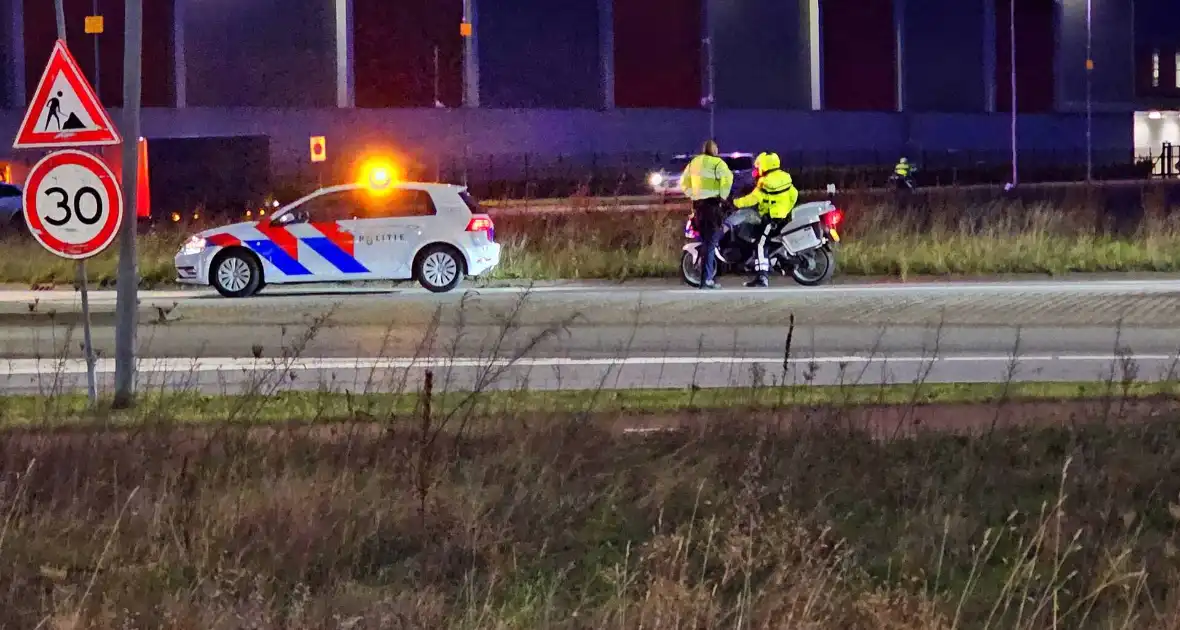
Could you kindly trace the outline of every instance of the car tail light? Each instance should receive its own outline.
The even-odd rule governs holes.
[[[832,229],[836,228],[842,223],[843,217],[843,213],[840,209],[835,209],[823,215],[823,220],[825,227]]]
[[[484,215],[476,215],[471,218],[466,228],[466,232],[478,232],[483,231],[488,233],[489,240],[494,240],[494,223],[490,216]]]

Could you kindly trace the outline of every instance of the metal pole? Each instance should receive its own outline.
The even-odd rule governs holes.
[[[123,148],[122,186],[125,203],[122,230],[120,235],[117,280],[115,375],[115,394],[112,403],[115,408],[129,408],[133,401],[135,381],[135,350],[138,280],[136,251],[138,168],[140,128],[142,49],[142,0],[125,0],[125,21],[123,125]]]
[[[63,41],[66,41],[66,27],[64,5],[63,0],[55,0],[56,21],[57,33],[57,38]]]
[[[474,0],[463,0],[463,21],[471,25],[472,33],[464,37],[464,82],[463,105],[460,112],[461,131],[463,146],[462,186],[469,186],[470,145],[467,130],[467,119],[470,108],[478,106],[478,90],[476,82],[477,62],[473,40],[474,34]]]
[[[1011,109],[1011,183],[1014,188],[1018,184],[1017,153],[1017,96],[1016,63],[1015,16],[1015,0],[1010,0],[1010,22],[1009,26],[1010,36],[1010,75]]]
[[[87,276],[85,261],[80,260],[76,264],[76,281],[79,287],[83,322],[83,350],[87,368],[87,391],[89,403],[93,406],[97,401],[97,392],[95,368],[95,357],[92,342]],[[67,37],[64,6],[64,0],[55,0],[55,5],[57,36],[63,43],[67,41]]]
[[[1086,182],[1092,182],[1092,75],[1093,69],[1092,46],[1092,0],[1087,0],[1086,5],[1086,134]]]
[[[94,66],[95,70],[94,77],[94,85],[95,91],[101,101],[101,82],[100,61],[99,38],[99,33],[93,34],[94,58]],[[99,16],[98,0],[92,0],[92,15]]]
[[[708,94],[707,99],[709,115],[709,139],[715,139],[715,94],[714,59],[711,35],[711,25],[709,28],[709,35],[703,40],[706,47],[707,61],[707,78]]]
[[[435,45],[433,52],[433,69],[434,73],[433,100],[433,107],[437,109],[443,109],[444,106],[440,98],[440,50],[438,45]],[[435,155],[435,181],[441,181],[441,155],[436,150]]]

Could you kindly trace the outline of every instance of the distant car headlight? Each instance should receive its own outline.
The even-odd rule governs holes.
[[[649,177],[649,182],[651,186],[656,187],[660,186],[664,181],[664,177],[662,173],[652,173]]]
[[[204,250],[207,244],[206,239],[197,236],[193,236],[181,247],[181,255],[193,255],[198,254]]]

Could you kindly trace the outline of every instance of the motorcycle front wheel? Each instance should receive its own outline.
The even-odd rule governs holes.
[[[699,266],[694,263],[692,255],[686,251],[682,252],[681,270],[682,280],[688,285],[695,288],[699,288],[701,281],[701,270]]]

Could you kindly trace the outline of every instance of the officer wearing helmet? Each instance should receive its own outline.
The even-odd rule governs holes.
[[[755,161],[758,179],[754,189],[749,194],[733,201],[733,205],[740,210],[726,219],[726,225],[732,228],[741,223],[752,223],[757,222],[761,224],[761,233],[756,245],[755,270],[757,274],[756,278],[746,283],[747,287],[768,287],[769,261],[766,255],[766,242],[774,225],[789,216],[798,199],[798,190],[794,187],[792,178],[786,171],[782,170],[779,156],[771,152],[765,152],[758,155]]]
[[[903,155],[895,166],[893,174],[893,179],[911,189],[913,188],[913,181],[911,177],[913,168],[906,157]]]

